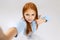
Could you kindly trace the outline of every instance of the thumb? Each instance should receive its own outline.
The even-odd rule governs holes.
[[[6,36],[5,36],[1,27],[0,28],[0,40],[6,40]]]
[[[42,15],[39,15],[38,18],[41,18]]]
[[[1,27],[0,28],[0,38],[4,36],[4,34]]]

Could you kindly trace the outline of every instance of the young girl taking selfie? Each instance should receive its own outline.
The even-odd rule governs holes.
[[[47,21],[46,20],[46,19],[39,18],[38,16],[38,12],[37,8],[35,4],[31,2],[29,2],[27,3],[23,6],[22,12],[23,16],[22,14],[23,18],[21,19],[20,20],[16,27],[13,27],[8,30],[4,35],[7,36],[5,37],[9,39],[7,40],[10,40],[17,35],[18,36],[20,32],[24,33],[22,34],[29,38],[32,36],[32,32],[33,34],[36,30],[37,32],[38,26],[39,25]],[[4,38],[3,36],[2,38]]]

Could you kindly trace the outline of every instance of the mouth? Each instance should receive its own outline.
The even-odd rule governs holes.
[[[28,19],[28,21],[31,21],[31,19]]]
[[[32,20],[30,19],[28,19],[28,22],[32,22]]]

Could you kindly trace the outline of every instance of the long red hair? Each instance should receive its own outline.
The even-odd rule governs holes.
[[[31,9],[35,11],[36,12],[36,16],[34,20],[38,19],[38,13],[37,8],[35,4],[31,2],[26,3],[23,7],[23,11],[22,9],[23,15],[23,17],[26,22],[27,26],[26,30],[26,34],[28,34],[33,31],[32,30],[30,23],[25,19],[24,14],[26,10]],[[35,27],[38,28],[38,25]]]

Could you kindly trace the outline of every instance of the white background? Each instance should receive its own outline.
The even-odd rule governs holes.
[[[48,22],[41,25],[39,25],[38,32],[37,30],[36,34],[39,35],[42,40],[60,40],[60,0],[0,0],[0,25],[4,31],[5,33],[8,29],[8,28],[14,25],[15,25],[16,22],[19,21],[19,20],[22,16],[22,8],[25,3],[28,2],[32,1],[33,2],[37,5],[38,11],[38,13],[44,15],[42,16],[46,16],[47,14],[48,18]],[[18,38],[16,39],[18,40]]]

